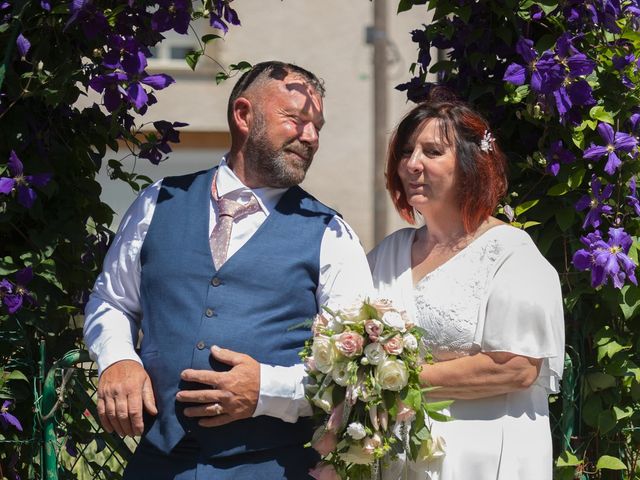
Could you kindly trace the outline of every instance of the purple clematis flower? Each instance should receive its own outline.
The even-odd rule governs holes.
[[[13,401],[9,400],[5,400],[0,408],[0,424],[5,431],[9,426],[15,427],[18,431],[22,432],[23,428],[18,418],[13,415],[9,412],[9,407],[12,405]]]
[[[27,54],[31,47],[31,44],[27,38],[21,33],[17,37],[16,41],[16,45],[19,53],[22,58],[26,57]]]
[[[173,29],[178,33],[183,34],[187,33],[191,17],[191,1],[187,0],[158,0],[159,8],[153,15],[151,20],[151,24],[153,31],[162,32]]]
[[[584,151],[584,158],[592,160],[596,160],[607,154],[607,162],[604,168],[605,172],[611,175],[619,168],[622,162],[618,154],[622,152],[628,153],[632,151],[637,144],[637,141],[634,136],[626,133],[618,132],[614,132],[613,128],[608,124],[604,123],[599,123],[597,129],[600,135],[606,142],[605,146],[592,145]]]
[[[615,69],[619,70],[623,70],[626,66],[632,63],[635,59],[635,55],[632,53],[624,56],[614,55],[612,59],[612,63]]]
[[[160,134],[160,137],[153,134],[147,136],[148,142],[142,145],[139,157],[148,159],[154,164],[158,164],[162,159],[162,157],[172,151],[169,142],[175,143],[179,143],[179,132],[174,129],[189,125],[187,123],[177,122],[172,123],[167,121],[162,120],[152,123]]]
[[[94,39],[104,34],[109,28],[108,22],[102,11],[94,6],[91,0],[72,0],[69,8],[71,15],[66,24],[65,29],[75,22],[80,24],[86,37],[90,39]]]
[[[164,74],[148,75],[145,69],[147,65],[147,60],[143,52],[140,51],[133,55],[127,55],[122,61],[122,67],[128,76],[129,84],[126,90],[126,95],[130,102],[139,110],[148,103],[149,99],[147,93],[142,86],[143,83],[157,90],[163,89],[176,81],[168,75]]]
[[[600,232],[595,232],[581,238],[581,242],[587,247],[574,253],[572,263],[580,271],[591,270],[591,286],[596,287],[607,284],[610,278],[614,286],[619,289],[623,287],[626,279],[637,286],[637,280],[635,274],[636,265],[628,255],[629,250],[634,241],[622,228],[609,228],[609,239],[606,243],[601,237]]]
[[[627,201],[628,205],[632,207],[635,211],[636,215],[640,217],[640,199],[638,199],[636,192],[636,178],[635,176],[631,178],[629,183],[630,195],[626,196]]]
[[[25,300],[31,305],[35,303],[30,291],[25,287],[33,278],[32,268],[28,267],[18,271],[15,275],[16,281],[15,286],[11,286],[11,292],[5,293],[3,295],[3,302],[7,308],[8,312],[12,314],[19,310],[22,307]]]
[[[547,171],[551,173],[555,176],[557,176],[559,172],[561,163],[565,164],[573,162],[575,159],[575,155],[570,151],[565,148],[563,143],[560,139],[552,143],[547,153]]]
[[[14,188],[17,192],[17,198],[19,203],[26,208],[31,208],[37,196],[35,190],[31,186],[42,188],[51,180],[53,174],[47,173],[43,173],[32,175],[24,175],[22,163],[13,150],[9,154],[8,167],[11,177],[0,177],[0,194],[10,194]]]
[[[585,195],[579,199],[575,206],[577,211],[581,211],[588,208],[589,210],[583,223],[583,228],[592,227],[597,229],[600,225],[602,215],[609,215],[613,213],[613,208],[604,202],[610,198],[613,191],[613,185],[610,184],[603,187],[598,177],[594,175],[591,180],[591,195]]]
[[[508,66],[502,79],[515,85],[523,85],[526,81],[527,71],[530,71],[531,81],[531,88],[538,93],[549,93],[557,89],[561,84],[563,80],[563,69],[553,58],[553,53],[550,51],[546,51],[540,56],[533,46],[533,41],[522,37],[520,37],[516,45],[516,50],[525,62],[525,66],[514,62]]]
[[[40,4],[41,6],[45,11],[50,12],[51,10],[51,2],[47,0],[41,0]]]
[[[228,0],[213,0],[212,4],[212,8],[210,16],[210,25],[214,28],[221,30],[226,34],[229,28],[227,23],[238,26],[241,24],[236,11],[229,6]]]

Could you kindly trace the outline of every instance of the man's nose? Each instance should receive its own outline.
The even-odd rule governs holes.
[[[310,145],[315,148],[317,148],[319,141],[319,136],[318,131],[315,126],[312,122],[308,122],[304,127],[299,138],[301,141],[306,143]]]

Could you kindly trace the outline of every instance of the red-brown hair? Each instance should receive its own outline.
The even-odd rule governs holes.
[[[398,171],[403,151],[414,135],[423,129],[429,121],[437,121],[441,136],[449,145],[455,147],[456,163],[458,206],[461,210],[464,227],[467,232],[473,231],[493,213],[500,199],[506,193],[507,185],[505,157],[495,140],[491,142],[491,150],[483,151],[480,147],[481,141],[490,128],[487,121],[479,114],[462,102],[456,101],[422,103],[413,108],[401,121],[393,133],[388,150],[386,170],[386,185],[396,208],[402,218],[412,224],[416,223],[414,209],[408,202]]]

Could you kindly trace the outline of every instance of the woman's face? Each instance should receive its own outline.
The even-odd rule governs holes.
[[[454,145],[447,144],[447,140],[440,135],[439,120],[433,118],[417,130],[404,147],[398,169],[398,174],[402,183],[408,203],[419,211],[428,208],[456,205],[456,158]]]

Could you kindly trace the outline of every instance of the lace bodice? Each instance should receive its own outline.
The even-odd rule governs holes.
[[[448,261],[422,278],[414,288],[414,294],[416,323],[427,331],[424,340],[425,345],[433,353],[435,360],[446,360],[479,352],[479,346],[473,344],[478,318],[479,309],[489,284],[489,276],[504,247],[494,238],[488,239],[481,236]]]

